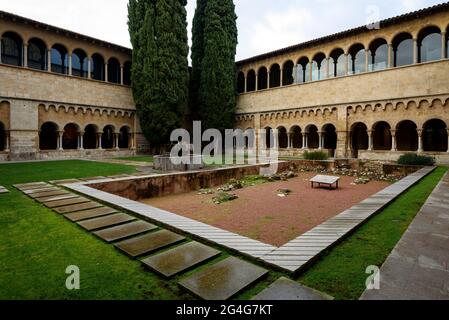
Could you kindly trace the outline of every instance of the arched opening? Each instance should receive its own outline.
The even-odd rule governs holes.
[[[120,66],[119,61],[115,58],[110,58],[108,61],[108,82],[113,83],[119,84],[120,82]]]
[[[97,147],[97,136],[98,128],[95,124],[90,124],[85,127],[84,131],[83,142],[83,148],[86,149],[96,149]]]
[[[283,86],[290,85],[294,83],[293,73],[294,65],[293,61],[289,60],[290,61],[285,62],[283,66],[283,71],[282,84]]]
[[[359,122],[353,125],[351,135],[353,155],[354,158],[358,158],[359,150],[367,150],[368,148],[368,141],[369,139],[367,131],[367,126],[363,123]]]
[[[296,126],[292,127],[290,132],[292,141],[292,147],[298,149],[302,148],[303,147],[302,130],[299,126]]]
[[[410,33],[401,33],[395,37],[393,41],[394,63],[395,67],[403,66],[413,64],[413,39]]]
[[[376,150],[381,150],[390,151],[392,148],[392,144],[391,127],[388,123],[384,121],[381,121],[376,123],[373,127],[373,149]]]
[[[330,75],[333,77],[337,77],[344,76],[346,73],[346,66],[345,68],[346,61],[346,57],[343,50],[339,48],[332,51],[330,56],[331,60],[330,67]]]
[[[312,81],[316,81],[320,80],[325,79],[324,69],[323,62],[325,59],[325,55],[322,53],[317,53],[313,59],[312,66]]]
[[[68,54],[67,49],[63,46],[59,44],[56,44],[52,47],[51,52],[51,71],[57,73],[64,74],[68,74]]]
[[[275,64],[271,66],[270,71],[270,88],[273,88],[278,87],[281,85],[280,70],[280,66],[277,64]]]
[[[29,68],[40,70],[47,70],[47,53],[46,55],[47,49],[45,43],[41,40],[37,38],[34,38],[28,41],[28,60],[27,64]]]
[[[440,29],[437,27],[427,27],[420,32],[418,36],[418,61],[419,63],[438,60],[441,59],[442,41],[441,42],[442,37]]]
[[[447,126],[445,122],[439,119],[433,119],[426,122],[423,127],[423,137],[422,135],[423,143],[423,147],[424,151],[435,152],[448,152],[448,137]]]
[[[17,34],[13,32],[7,32],[2,35],[1,44],[1,57],[2,63],[15,66],[23,66],[23,42],[21,37]]]
[[[309,149],[318,149],[319,147],[319,139],[318,128],[314,125],[309,125],[306,130],[307,134],[307,145]]]
[[[383,70],[387,68],[388,66],[388,45],[386,40],[384,39],[376,39],[376,40],[372,42],[369,49],[370,51],[371,58],[369,68],[370,71]]]
[[[303,57],[298,60],[297,78],[298,83],[304,83],[310,81],[310,65],[309,60],[307,57]]]
[[[79,132],[79,128],[76,124],[70,123],[71,124],[67,124],[64,128],[64,131],[62,139],[63,149],[66,150],[76,150],[78,147]]]
[[[251,149],[255,147],[255,130],[252,128],[250,127],[246,129],[244,133],[245,144],[245,148],[248,149],[252,148]]]
[[[237,92],[240,94],[245,92],[245,76],[243,72],[239,72],[237,78]]]
[[[39,146],[40,150],[56,150],[58,146],[58,126],[55,124],[51,122],[47,122],[43,124],[42,125],[40,130],[39,141]]]
[[[5,149],[6,133],[4,124],[1,121],[0,124],[0,151],[4,151]]]
[[[123,84],[129,86],[131,85],[131,74],[132,64],[130,61],[126,61],[124,64],[123,77]]]
[[[128,149],[129,147],[129,135],[130,131],[128,127],[127,126],[123,126],[120,130],[119,139],[119,148],[122,149]]]
[[[267,89],[268,73],[267,68],[265,67],[261,67],[258,72],[258,90],[260,90]]]
[[[396,138],[397,150],[402,151],[418,151],[418,140],[417,125],[412,121],[406,120],[399,123],[396,130]]]
[[[446,47],[445,58],[449,58],[449,25],[446,31],[446,40],[445,38],[446,43]]]
[[[105,63],[103,57],[99,54],[95,54],[93,55],[92,56],[92,79],[98,80],[101,81],[105,81]]]
[[[102,137],[102,148],[105,149],[112,149],[114,146],[114,136],[115,130],[113,126],[112,125],[108,125],[104,127]]]
[[[75,76],[80,77],[87,78],[88,68],[88,59],[86,54],[83,50],[79,49],[77,49],[73,51],[72,56],[72,75]]]
[[[256,90],[256,74],[254,70],[252,69],[248,72],[247,77],[247,92],[252,92]]]
[[[324,138],[323,139],[323,147],[324,149],[333,150],[337,149],[337,136],[336,127],[332,124],[328,124],[323,127]]]
[[[268,149],[273,148],[275,143],[275,138],[273,129],[270,127],[266,127],[265,130],[265,147]]]
[[[288,144],[288,136],[287,131],[285,127],[282,126],[277,129],[278,131],[278,147],[282,149],[286,149],[289,147]]]
[[[352,46],[349,50],[350,59],[349,66],[349,73],[352,74],[356,74],[361,73],[366,71],[365,67],[366,55],[365,49],[363,45],[359,43]]]

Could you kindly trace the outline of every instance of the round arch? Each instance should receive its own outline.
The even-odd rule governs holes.
[[[70,123],[66,125],[65,126],[63,130],[64,131],[62,139],[62,145],[64,150],[74,150],[78,149],[79,145],[79,126],[74,123]]]
[[[307,126],[306,127],[305,131],[307,134],[307,148],[310,149],[318,149],[319,147],[319,140],[318,127],[315,125],[311,124]]]
[[[46,122],[41,125],[40,129],[39,138],[39,149],[42,150],[57,150],[58,146],[58,130],[59,128],[57,124],[53,122]]]
[[[418,62],[420,63],[438,60],[442,58],[441,54],[442,46],[442,37],[440,28],[436,26],[427,26],[421,30],[418,34]]]
[[[403,66],[413,64],[413,38],[411,34],[406,32],[402,32],[394,37],[392,42],[393,46],[394,67]]]
[[[245,92],[245,76],[244,72],[240,71],[237,76],[237,93],[239,93],[240,94]]]
[[[18,33],[14,32],[8,32],[3,33],[1,41],[1,57],[2,63],[15,66],[23,66],[23,39]]]
[[[130,147],[130,143],[129,145],[130,139],[131,130],[129,126],[125,125],[120,128],[119,134],[119,138],[118,143],[119,143],[118,147],[121,149],[129,149]]]
[[[68,74],[68,51],[66,47],[64,45],[60,44],[54,44],[51,49],[51,71],[55,73],[66,74]]]
[[[38,38],[33,38],[28,41],[28,55],[27,67],[38,70],[43,70],[41,71],[47,70],[47,45],[42,39]]]
[[[75,49],[72,53],[72,75],[74,76],[86,78],[88,77],[88,59],[87,55],[85,51],[81,49]]]
[[[98,132],[98,126],[94,124],[89,124],[84,128],[83,145],[84,143],[83,148],[86,149],[94,149],[98,148],[98,142],[97,144],[98,138],[97,134]]]
[[[108,82],[118,84],[120,84],[121,80],[120,69],[120,63],[118,59],[114,57],[111,57],[108,61]]]
[[[268,71],[266,67],[264,66],[263,66],[259,68],[258,73],[257,82],[258,86],[258,90],[263,90],[268,88]]]
[[[410,120],[405,120],[398,123],[396,127],[396,145],[398,151],[418,151],[418,136],[417,127],[416,123]]]
[[[373,150],[382,150],[386,151],[392,149],[392,143],[391,126],[388,122],[384,121],[380,121],[376,123],[375,123],[372,128],[373,140]]]
[[[110,149],[114,148],[115,136],[115,127],[112,125],[106,125],[103,129],[102,137],[101,142],[102,140],[102,148],[105,149]]]
[[[364,45],[360,43],[356,43],[351,46],[348,52],[349,52],[349,58],[350,56],[349,65],[349,73],[352,74],[356,74],[361,73],[367,71],[365,68],[366,57],[366,53]]]
[[[300,126],[296,125],[295,125],[291,128],[290,129],[291,140],[292,148],[294,148],[299,149],[303,147],[302,130]]]
[[[330,124],[325,124],[322,129],[323,135],[323,148],[325,149],[332,150],[336,150],[337,148],[337,136],[336,127],[334,124],[328,123]]]
[[[443,120],[439,119],[431,119],[426,122],[423,127],[422,140],[423,138],[423,150],[431,152],[448,152],[448,126]]]
[[[252,92],[256,90],[256,72],[252,69],[248,71],[247,77],[246,82],[247,80],[247,92]]]
[[[344,50],[340,48],[335,48],[330,54],[330,60],[331,58],[330,64],[331,64],[330,68],[331,72],[329,72],[332,77],[337,77],[344,76],[346,71],[346,59]]]
[[[0,152],[5,151],[6,145],[6,128],[4,124],[0,120]]]
[[[98,80],[101,81],[105,81],[105,61],[104,57],[100,54],[96,53],[92,55],[92,79]]]
[[[312,81],[316,81],[321,80],[326,78],[326,76],[324,72],[323,63],[323,62],[326,58],[325,54],[321,52],[320,52],[316,54],[315,55],[312,61]]]
[[[298,83],[304,83],[310,81],[310,62],[308,57],[303,56],[298,60],[297,65],[298,65],[297,74]]]
[[[293,70],[294,72],[294,62],[290,60],[288,60],[283,64],[282,81],[282,86],[290,85],[294,83]]]
[[[369,71],[373,71],[382,70],[388,68],[388,45],[387,41],[383,38],[377,38],[370,42],[369,49],[370,56],[369,67]]]
[[[286,149],[289,147],[288,142],[289,141],[287,129],[283,126],[279,126],[277,129],[278,135],[278,147],[281,149]]]
[[[353,152],[353,156],[354,158],[358,158],[359,152],[361,150],[366,150],[369,148],[368,143],[369,145],[368,129],[366,124],[362,122],[358,122],[354,124],[353,125],[351,131],[351,145]]]
[[[281,70],[279,64],[275,63],[270,67],[270,75],[269,80],[270,78],[270,83],[269,87],[271,88],[275,88],[281,86]]]

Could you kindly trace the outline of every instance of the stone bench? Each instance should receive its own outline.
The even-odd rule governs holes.
[[[333,185],[335,184],[337,190],[339,187],[339,183],[340,177],[331,176],[319,175],[318,175],[316,176],[310,180],[312,188],[314,188],[315,184],[318,184],[319,188],[322,185],[328,186],[329,189],[332,189]]]

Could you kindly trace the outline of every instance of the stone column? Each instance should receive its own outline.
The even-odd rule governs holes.
[[[283,68],[280,68],[280,86],[283,86],[284,85],[283,80]]]
[[[417,131],[418,135],[418,153],[422,153],[424,151],[423,148],[423,131],[422,129],[418,129]]]
[[[308,149],[308,144],[307,133],[302,133],[303,142],[302,147],[303,151],[304,150]]]
[[[120,84],[123,85],[124,85],[124,68],[122,64],[120,67]]]
[[[293,69],[293,84],[297,84],[298,82],[298,67],[296,64]]]
[[[292,141],[291,137],[291,133],[288,133],[287,135],[288,139],[288,143],[287,148],[290,149],[292,148],[291,143],[292,142],[291,139]]]
[[[309,81],[313,81],[313,60],[309,62]]]
[[[255,90],[258,91],[258,74],[256,74],[255,81],[256,81],[255,86]]]
[[[270,88],[270,73],[271,72],[267,71],[267,88]]]
[[[72,52],[68,53],[68,75],[70,75],[71,77],[72,73],[72,53],[70,53]]]
[[[58,131],[58,150],[61,151],[63,150],[63,137],[64,131]]]
[[[247,77],[245,74],[244,79],[244,93],[248,92],[247,91]]]
[[[391,152],[396,152],[397,150],[397,146],[396,135],[397,131],[395,130],[391,130],[392,146]]]
[[[10,135],[9,131],[5,131],[5,150],[3,151],[8,152],[10,151]]]
[[[91,79],[91,71],[92,65],[91,58],[88,58],[88,71],[87,73],[88,79]]]
[[[84,132],[79,132],[79,144],[78,149],[80,150],[84,150],[84,140],[83,142],[84,138],[83,140],[84,136]]]
[[[0,38],[0,65],[2,62],[2,45],[1,44],[3,39],[1,35]]]
[[[390,43],[388,43],[388,68],[392,68],[394,67],[393,54],[393,45]]]
[[[444,59],[448,57],[446,57],[446,53],[447,47],[446,49],[447,44],[446,39],[446,33],[444,30],[441,34],[442,43],[441,47],[442,49],[441,54],[441,58]]]
[[[134,150],[135,149],[134,138],[134,133],[129,133],[129,137],[128,138],[130,146],[130,149]]]
[[[108,63],[105,63],[104,68],[105,73],[104,71],[105,76],[105,82],[109,82],[108,79]]]
[[[324,132],[320,131],[318,132],[319,138],[319,145],[318,149],[321,150],[323,149],[323,144]]]
[[[51,50],[50,48],[47,52],[47,71],[50,72],[51,72],[52,68],[51,70],[52,58],[51,60],[52,54]]]
[[[349,72],[349,56],[351,56],[347,53],[343,54],[345,55],[345,75],[347,76]]]
[[[114,141],[115,147],[116,148],[114,149],[119,150],[119,133],[114,133],[115,143]]]
[[[449,129],[447,129],[448,139],[448,148],[447,153],[449,153]]]
[[[368,135],[368,151],[373,151],[373,133],[374,131],[369,130],[367,131]]]
[[[365,72],[369,72],[369,49],[365,49]]]
[[[97,149],[102,150],[102,133],[97,133],[97,141],[98,139]]]
[[[416,64],[418,63],[418,40],[415,38],[413,38],[413,63]]]
[[[28,45],[29,44],[25,43],[23,45],[23,67],[28,67]]]

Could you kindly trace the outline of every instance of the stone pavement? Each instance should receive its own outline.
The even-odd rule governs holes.
[[[9,192],[5,187],[1,186],[0,187],[0,194],[6,193],[10,193]]]
[[[404,235],[380,270],[380,290],[366,290],[360,299],[364,300],[449,300],[449,171],[432,193]]]

